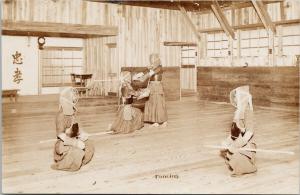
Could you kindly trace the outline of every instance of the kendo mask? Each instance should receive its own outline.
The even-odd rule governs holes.
[[[246,86],[242,86],[235,89],[230,92],[230,102],[233,106],[237,108],[235,112],[234,119],[234,121],[239,129],[243,132],[245,131],[245,128],[240,123],[240,121],[245,119],[245,112],[248,106],[249,106],[249,109],[253,111],[252,98],[252,97],[249,91],[249,87],[248,85]]]
[[[150,64],[152,64],[147,68],[151,69],[156,67],[161,64],[161,61],[159,55],[160,54],[154,53],[152,55],[151,53],[149,60],[150,60]]]
[[[78,101],[78,92],[75,88],[69,87],[64,89],[63,89],[60,94],[59,105],[59,109],[62,108],[63,114],[66,115],[73,115],[76,110],[77,110],[75,106]]]
[[[121,84],[126,83],[131,83],[131,73],[128,71],[122,71],[120,74],[120,80]]]

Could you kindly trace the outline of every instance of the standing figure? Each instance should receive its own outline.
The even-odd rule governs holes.
[[[162,82],[162,74],[163,72],[161,62],[158,54],[151,54],[150,57],[150,66],[147,68],[150,70],[149,75],[151,76],[148,88],[150,91],[149,100],[145,103],[144,120],[146,122],[154,123],[152,125],[156,127],[160,125],[158,124],[162,124],[162,126],[166,126],[168,118],[167,113],[166,107],[165,98]]]
[[[131,85],[131,73],[128,71],[122,71],[120,77],[121,82],[120,91],[121,93],[123,106],[122,107],[118,112],[117,117],[113,124],[112,123],[111,129],[115,134],[120,133],[130,133],[142,128],[144,125],[143,118],[143,114],[140,109],[136,108],[132,106],[133,100],[133,98],[139,96],[139,93],[134,90],[133,89]]]
[[[256,149],[256,145],[254,141],[253,118],[253,114],[252,97],[249,91],[249,86],[242,86],[235,89],[230,92],[230,102],[236,109],[234,116],[233,122],[231,128],[231,133],[227,139],[222,143],[224,149],[221,150],[221,156],[225,158],[225,162],[228,166],[232,176],[236,176],[248,173],[252,173],[257,171],[255,163],[255,151],[251,151],[251,149]]]
[[[88,134],[78,127],[78,123],[75,122],[75,114],[77,110],[75,106],[77,102],[76,89],[69,87],[71,88],[66,88],[61,92],[59,102],[59,111],[56,116],[56,130],[57,140],[55,144],[54,151],[54,164],[50,167],[56,170],[73,171],[79,170],[81,166],[86,164],[92,159],[94,152],[94,146],[88,138]]]

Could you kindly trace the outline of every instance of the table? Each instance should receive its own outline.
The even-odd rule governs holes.
[[[88,95],[87,91],[88,93],[89,88],[85,87],[87,86],[87,80],[92,78],[92,75],[94,74],[85,73],[81,74],[71,73],[72,86],[76,88],[78,91],[81,97],[82,96],[84,92],[87,97]],[[75,80],[77,79],[79,78],[81,80],[78,82]]]
[[[5,90],[2,90],[2,97],[10,97],[10,100],[12,100],[13,96],[15,98],[15,102],[17,102],[18,93],[19,89],[9,89]]]
[[[86,87],[87,81],[89,79],[91,79],[93,74],[85,73],[81,74],[71,73],[72,86],[73,85],[75,87]],[[78,78],[81,80],[78,82],[76,82],[77,77]]]

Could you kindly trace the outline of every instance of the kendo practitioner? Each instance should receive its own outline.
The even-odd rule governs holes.
[[[255,156],[256,152],[250,149],[256,149],[256,145],[254,141],[253,118],[253,114],[252,97],[249,91],[249,86],[242,86],[235,89],[230,92],[230,101],[232,105],[236,108],[233,121],[231,127],[231,132],[229,136],[221,145],[225,148],[221,150],[221,156],[225,158],[225,163],[227,164],[232,176],[238,176],[243,174],[252,173],[256,172],[257,170],[255,163]],[[246,151],[246,148],[251,150]]]
[[[141,77],[138,83],[136,80],[135,85],[144,86],[146,80],[147,82],[148,80],[147,87],[148,91],[149,89],[149,97],[148,102],[147,100],[145,104],[144,115],[144,122],[152,123],[152,126],[157,127],[161,125],[165,127],[167,125],[167,121],[168,119],[166,106],[165,99],[165,95],[162,83],[162,77],[163,71],[160,59],[158,54],[155,53],[150,55],[150,64],[148,67],[148,72]],[[145,96],[140,96],[141,99]]]
[[[137,98],[140,94],[132,88],[131,83],[131,73],[128,71],[122,71],[120,77],[121,83],[120,90],[122,98],[122,108],[118,111],[116,119],[112,125],[110,130],[112,130],[113,134],[122,133],[131,133],[135,131],[136,130],[140,129],[144,126],[143,115],[143,114],[140,109],[136,108],[132,106],[133,100],[133,98]]]
[[[60,94],[59,103],[59,110],[56,116],[56,132],[57,140],[54,147],[54,163],[50,168],[57,170],[71,171],[75,171],[79,170],[81,166],[87,164],[92,159],[94,152],[94,147],[92,143],[88,138],[88,134],[83,131],[76,122],[75,115],[77,110],[75,106],[77,102],[78,98],[76,94],[76,89],[69,87],[64,89]]]

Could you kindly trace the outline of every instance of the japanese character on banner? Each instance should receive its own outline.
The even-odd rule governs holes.
[[[13,57],[13,64],[23,64],[23,60],[22,62],[23,58],[21,56],[23,55],[17,51],[16,52],[16,53],[12,55]]]
[[[14,77],[13,82],[14,82],[18,84],[21,83],[19,82],[23,80],[22,76],[22,72],[18,69],[20,68],[16,68],[16,70],[14,72],[13,79]]]

